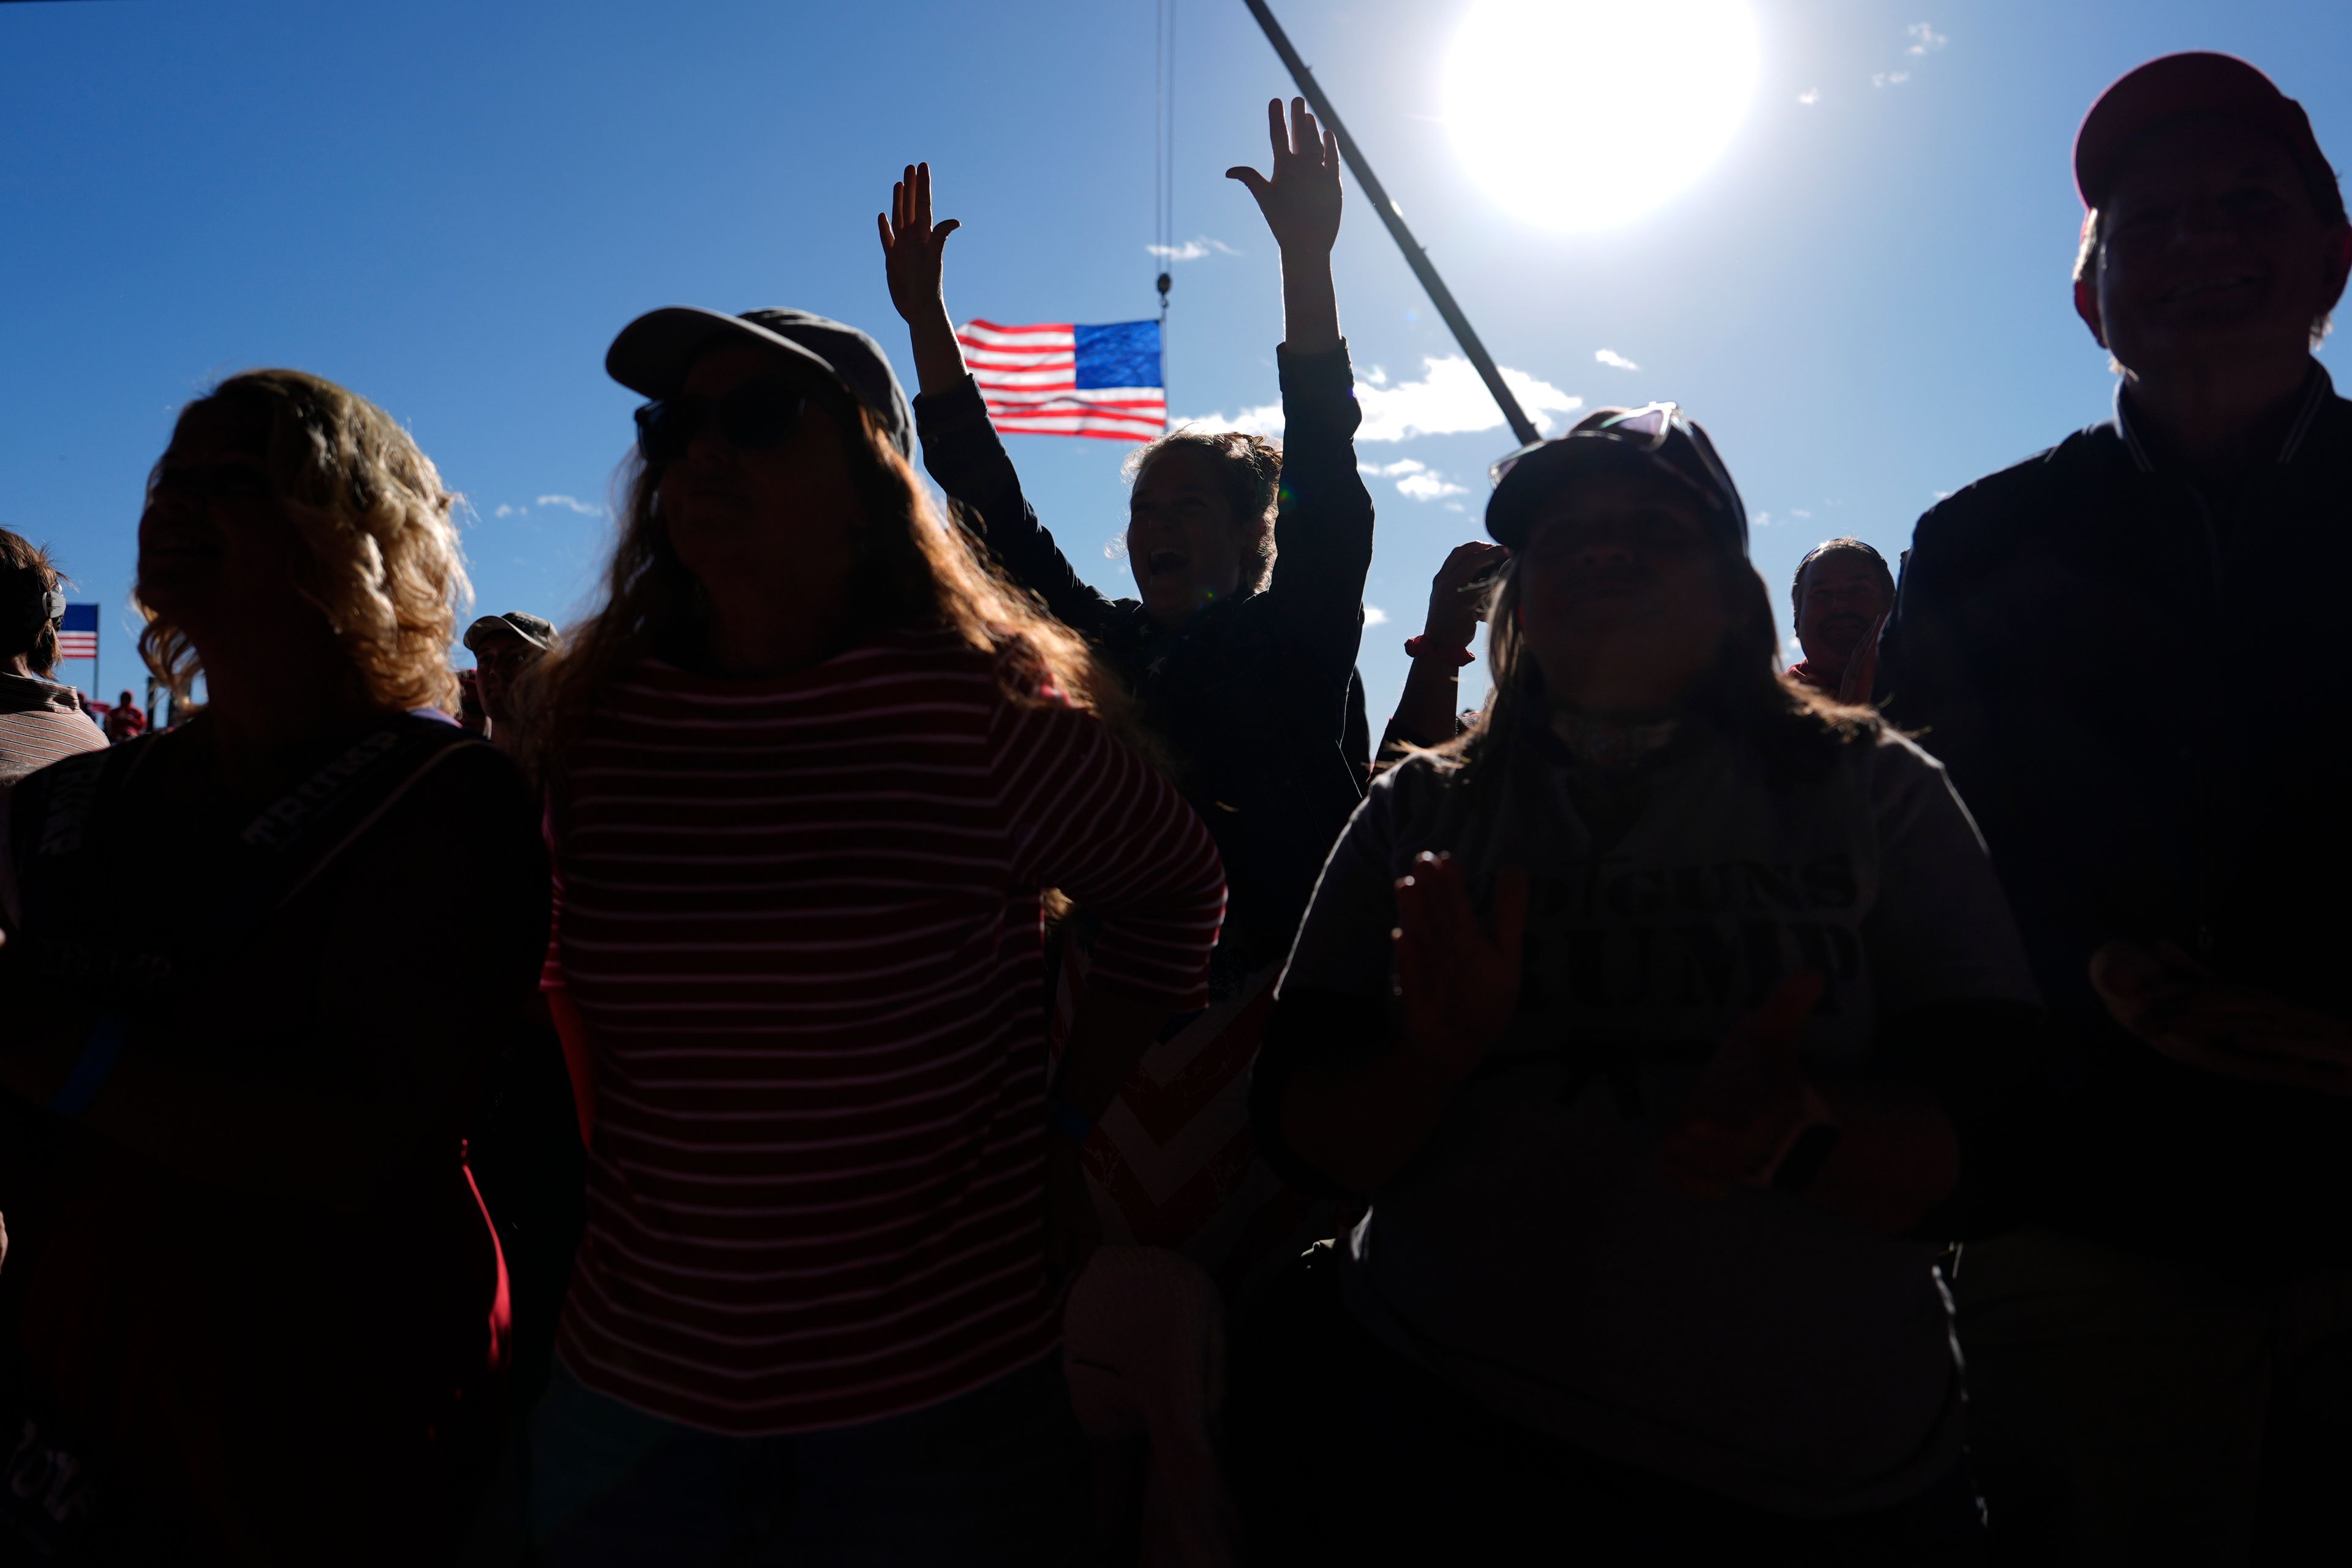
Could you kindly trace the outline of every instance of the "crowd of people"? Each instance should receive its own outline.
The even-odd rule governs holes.
[[[1137,456],[1126,536],[1135,597],[1089,587],[1034,511],[957,345],[929,165],[907,166],[878,230],[919,386],[910,403],[873,337],[803,310],[656,309],[620,331],[606,370],[642,398],[603,590],[571,626],[513,611],[470,623],[451,491],[398,422],[346,388],[291,369],[235,374],[180,412],[139,520],[140,648],[176,721],[98,723],[54,674],[65,580],[43,549],[0,531],[0,1559],[100,1563],[1206,1563],[1385,1561],[1850,1564],[2305,1563],[2331,1521],[2352,1443],[2352,1020],[2334,977],[2352,921],[2328,890],[2352,879],[2352,676],[2329,602],[2352,538],[2352,413],[2315,356],[2352,266],[2352,223],[2304,111],[2251,65],[2206,53],[2150,61],[2097,100],[2074,148],[2084,217],[2074,302],[2119,375],[2114,417],[1937,504],[1896,566],[1853,537],[1810,552],[1791,584],[1790,668],[1738,487],[1708,432],[1673,403],[1600,410],[1496,463],[1486,529],[1439,568],[1403,692],[1375,744],[1356,669],[1374,528],[1329,258],[1342,213],[1338,142],[1300,102],[1269,105],[1272,169],[1236,168],[1281,253],[1284,438],[1180,428]],[[1459,692],[1483,621],[1492,690]]]

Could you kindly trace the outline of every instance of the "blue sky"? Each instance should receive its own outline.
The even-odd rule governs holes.
[[[341,380],[401,417],[473,506],[466,533],[481,609],[578,609],[604,551],[607,481],[628,440],[631,398],[600,372],[614,331],[656,304],[801,305],[866,326],[912,372],[879,270],[872,221],[902,163],[929,157],[951,216],[950,302],[959,320],[1108,321],[1152,311],[1153,0],[865,0],[857,5],[409,0],[114,0],[0,5],[0,523],[47,542],[102,614],[104,668],[60,672],[106,695],[140,679],[128,606],[142,484],[179,405],[226,373],[286,363]],[[1277,10],[1500,363],[1588,405],[1675,397],[1710,426],[1753,511],[1754,557],[1777,594],[1810,543],[1849,531],[1895,552],[1932,499],[2104,415],[2111,379],[2071,311],[2066,280],[2079,216],[2066,161],[2073,130],[2098,88],[2143,58],[2189,47],[2242,53],[2303,100],[2338,163],[2352,157],[2352,8],[2336,0],[1758,0],[1763,80],[1726,154],[1669,204],[1616,230],[1567,235],[1531,226],[1469,182],[1444,127],[1438,66],[1463,6],[1452,0],[1278,0]],[[1451,342],[1354,184],[1336,273],[1358,370],[1386,377],[1363,458],[1381,511],[1362,663],[1378,723],[1398,690],[1435,563],[1477,528],[1485,465],[1511,444],[1475,396],[1457,395]],[[1265,159],[1262,102],[1289,87],[1238,0],[1178,0],[1175,226],[1205,254],[1177,263],[1169,365],[1177,414],[1231,414],[1273,403],[1280,301],[1273,247],[1227,165]],[[1125,515],[1118,445],[1024,437],[1012,445],[1042,514],[1089,576],[1119,590],[1127,569],[1103,551]],[[1591,122],[1559,104],[1559,156],[1641,156],[1639,126]]]

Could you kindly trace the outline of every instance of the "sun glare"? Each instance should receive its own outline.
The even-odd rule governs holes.
[[[1476,184],[1523,220],[1556,230],[1591,230],[1614,226],[1653,209],[1696,178],[1722,153],[1749,106],[1759,73],[1760,42],[1747,0],[1476,0],[1455,36],[1444,70],[1445,113],[1456,149]]]

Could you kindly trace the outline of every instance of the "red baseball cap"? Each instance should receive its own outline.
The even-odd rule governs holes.
[[[2162,57],[2137,67],[2107,88],[2090,109],[2079,129],[2073,153],[2078,192],[2088,209],[2102,206],[2132,147],[2144,135],[2167,121],[2191,115],[2210,114],[2234,118],[2275,139],[2290,152],[2302,170],[2315,204],[2323,217],[2341,222],[2347,213],[2335,173],[2319,148],[2305,111],[2256,67],[2236,57],[2212,52],[2187,52]]]

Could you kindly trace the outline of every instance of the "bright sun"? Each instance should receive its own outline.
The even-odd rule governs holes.
[[[1446,118],[1457,150],[1478,185],[1525,220],[1551,229],[1592,230],[1619,225],[1658,205],[1701,174],[1725,148],[1750,103],[1759,73],[1760,43],[1747,0],[1476,0],[1456,35],[1445,68]]]

